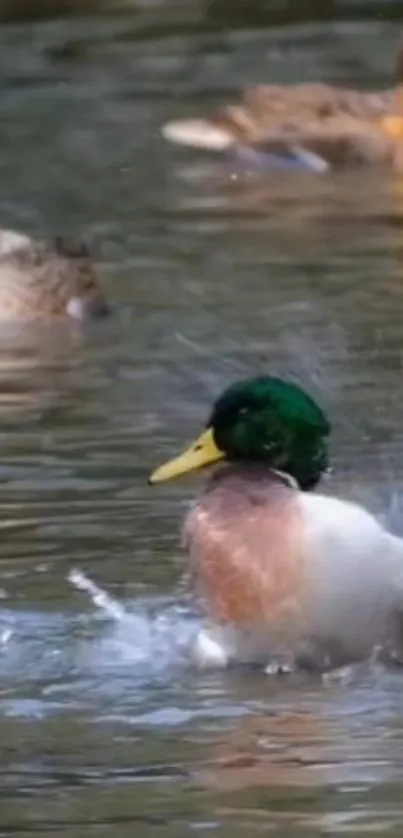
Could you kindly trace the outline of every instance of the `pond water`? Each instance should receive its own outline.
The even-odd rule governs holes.
[[[59,835],[68,838],[140,835],[144,838],[197,835],[239,838],[262,833],[299,838],[316,835],[402,835],[403,675],[369,663],[326,678],[299,676],[276,680],[255,672],[198,673],[191,664],[190,647],[201,618],[179,587],[184,563],[178,536],[182,515],[203,482],[197,478],[151,489],[147,485],[148,471],[198,431],[216,394],[235,377],[265,371],[284,373],[305,384],[327,409],[333,425],[333,473],[325,489],[362,502],[403,535],[403,401],[400,396],[403,358],[403,188],[398,178],[365,171],[332,175],[235,171],[232,162],[164,145],[158,129],[166,119],[207,109],[232,98],[242,84],[271,78],[283,82],[305,78],[370,87],[390,84],[399,30],[397,24],[372,21],[292,26],[282,29],[196,31],[136,30],[136,18],[114,16],[11,24],[0,31],[0,203],[2,224],[37,234],[62,232],[84,236],[94,248],[115,313],[111,320],[89,329],[3,329],[0,338],[0,836]]]

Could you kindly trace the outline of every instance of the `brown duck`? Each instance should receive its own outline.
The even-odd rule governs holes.
[[[11,230],[0,230],[0,318],[27,317],[71,316],[79,319],[104,315],[109,311],[86,245],[72,243],[62,238],[56,238],[53,242],[35,241],[28,236]]]
[[[353,163],[389,165],[398,170],[403,169],[403,107],[401,82],[403,84],[403,45],[398,49],[397,64],[397,86],[388,90],[369,92],[335,87],[321,83],[290,86],[260,85],[246,91],[238,104],[224,106],[211,116],[167,122],[162,128],[163,137],[172,142],[217,151],[232,151],[248,161],[263,162],[274,155],[283,155],[312,169],[322,171],[330,166]]]

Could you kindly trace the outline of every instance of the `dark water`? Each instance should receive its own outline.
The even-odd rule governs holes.
[[[135,19],[115,17],[11,25],[0,30],[0,223],[28,230],[84,234],[93,246],[116,310],[113,320],[88,331],[1,332],[0,341],[0,605],[0,836],[58,835],[70,838],[141,835],[147,838],[209,834],[229,838],[266,834],[292,837],[351,834],[402,835],[403,677],[368,665],[335,678],[276,680],[251,672],[196,673],[188,650],[200,619],[177,589],[183,564],[176,535],[186,504],[201,485],[195,479],[152,490],[145,485],[148,471],[198,430],[217,392],[236,376],[267,370],[290,374],[321,398],[334,424],[334,473],[327,489],[363,502],[403,535],[403,320],[403,186],[399,180],[366,172],[318,178],[309,175],[234,173],[230,163],[164,146],[158,133],[161,121],[210,107],[233,95],[245,81],[315,79],[369,86],[389,83],[399,30],[396,24],[360,22],[268,29],[136,36]]]

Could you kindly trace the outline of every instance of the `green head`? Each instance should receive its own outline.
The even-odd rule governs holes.
[[[330,427],[325,415],[312,398],[296,385],[276,377],[263,376],[234,383],[216,401],[204,433],[184,454],[157,470],[151,477],[151,482],[158,482],[219,460],[264,462],[270,468],[284,471],[296,480],[301,489],[310,489],[316,484],[328,465],[327,439],[330,432]]]

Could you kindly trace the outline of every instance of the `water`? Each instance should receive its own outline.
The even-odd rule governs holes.
[[[0,30],[1,222],[34,233],[83,234],[94,249],[115,313],[113,319],[82,332],[75,329],[3,330],[0,339],[0,754],[1,836],[56,835],[71,838],[140,835],[144,838],[202,835],[239,838],[262,833],[299,838],[315,835],[401,835],[403,820],[401,797],[403,717],[402,675],[374,661],[327,676],[269,677],[254,671],[202,672],[192,661],[192,641],[203,619],[180,586],[184,565],[177,534],[187,505],[201,487],[199,478],[156,488],[146,486],[149,471],[197,432],[207,416],[212,398],[234,377],[267,370],[290,374],[317,395],[332,417],[334,471],[326,488],[362,502],[403,535],[402,307],[403,303],[402,190],[398,179],[368,172],[322,177],[295,171],[258,174],[224,160],[164,145],[158,131],[163,121],[214,107],[248,81],[317,79],[370,87],[389,83],[399,27],[385,21],[306,24],[271,30],[241,26],[194,26],[155,12],[153,25],[134,15],[14,23]]]

